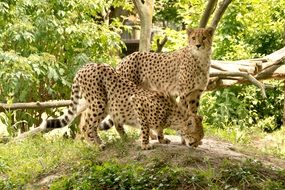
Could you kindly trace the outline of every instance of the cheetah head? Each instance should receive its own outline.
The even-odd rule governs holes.
[[[204,136],[203,128],[202,123],[202,116],[192,114],[188,119],[184,126],[182,126],[182,128],[180,132],[182,136],[185,140],[187,146],[192,147],[197,147],[197,146],[202,144],[202,141],[201,141]]]
[[[187,30],[189,45],[189,46],[191,50],[194,54],[197,54],[211,53],[212,40],[214,31],[215,30],[211,27],[207,28],[205,28],[189,29]]]

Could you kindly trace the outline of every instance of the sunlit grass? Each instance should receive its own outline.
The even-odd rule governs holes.
[[[240,145],[241,148],[245,150],[249,148],[255,149],[256,152],[269,154],[275,157],[285,158],[285,129],[284,127],[271,133],[267,133],[256,127],[241,129],[237,126],[228,126],[224,129],[220,128],[215,128],[204,123],[205,132],[207,137],[217,138],[218,139],[227,141],[236,145]]]
[[[83,142],[64,139],[58,139],[54,141],[50,141],[45,139],[41,137],[37,137],[32,139],[28,139],[22,142],[4,144],[0,144],[0,185],[2,181],[9,181],[12,185],[16,187],[20,187],[29,183],[33,182],[37,177],[41,175],[45,175],[66,165],[70,165],[75,164],[82,154],[85,154],[91,150]]]
[[[222,160],[213,160],[205,158],[196,157],[186,152],[184,157],[176,157],[170,150],[170,156],[164,148],[151,151],[151,157],[147,152],[140,149],[139,143],[134,143],[139,137],[139,131],[132,128],[126,128],[128,139],[121,139],[115,129],[104,132],[100,132],[100,135],[107,144],[106,150],[100,152],[97,146],[90,146],[83,142],[77,140],[57,138],[49,140],[39,136],[15,143],[0,144],[0,189],[22,189],[38,187],[38,182],[42,179],[52,174],[59,176],[55,181],[50,181],[51,189],[99,189],[103,188],[107,189],[126,188],[132,186],[136,189],[145,189],[147,184],[149,188],[156,189],[174,189],[178,188],[211,189],[280,189],[285,188],[285,184],[282,179],[285,177],[285,170],[281,171],[264,166],[261,162],[254,160],[239,161],[229,160],[225,158]],[[248,147],[254,148],[254,153],[259,151],[276,156],[276,154],[284,155],[284,129],[268,134],[264,133],[260,130],[249,129],[240,131],[233,127],[224,130],[205,125],[206,138],[212,137],[231,142],[249,151]],[[264,148],[256,149],[253,144],[255,141],[265,145]],[[179,162],[174,161],[173,159],[179,159]]]

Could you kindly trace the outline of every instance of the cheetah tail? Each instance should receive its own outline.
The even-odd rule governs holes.
[[[46,122],[46,129],[62,128],[63,127],[71,123],[80,113],[86,109],[86,106],[79,106],[80,92],[80,88],[79,86],[75,81],[72,87],[72,92],[71,99],[72,103],[71,104],[68,108],[67,112],[66,112],[61,116],[57,118],[52,119],[48,119]]]
[[[99,129],[102,130],[107,130],[111,128],[114,124],[114,123],[111,117],[108,115],[99,125]]]

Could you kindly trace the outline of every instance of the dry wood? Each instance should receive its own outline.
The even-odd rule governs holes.
[[[71,100],[53,100],[55,101],[41,102],[36,102],[22,103],[18,103],[8,104],[0,103],[0,112],[11,110],[22,109],[42,109],[51,108],[62,107],[67,106],[71,104]]]
[[[158,53],[161,52],[168,39],[166,35],[161,42],[159,41],[161,40],[157,39],[157,48],[156,52]]]
[[[152,21],[154,5],[154,1],[152,0],[144,0],[146,1],[138,0],[133,0],[133,2],[137,11],[139,15],[140,21],[141,30],[140,31],[140,36],[139,51],[149,51],[150,49],[151,43],[150,45],[151,39],[151,33]]]
[[[215,90],[221,88],[227,87],[235,84],[242,83],[249,83],[253,84],[257,86],[261,89],[262,95],[265,96],[265,89],[264,85],[257,80],[278,79],[285,80],[285,65],[280,64],[285,60],[285,47],[271,54],[261,58],[255,59],[232,61],[226,61],[212,60],[210,72],[210,76],[211,76],[207,90]],[[0,111],[20,109],[42,109],[60,107],[67,106],[71,104],[71,100],[62,100],[60,101],[39,102],[21,103],[16,103],[11,105],[0,103]]]
[[[228,79],[230,77],[242,77],[246,80],[247,80],[261,89],[262,97],[265,98],[266,98],[266,96],[264,84],[255,79],[253,76],[248,73],[244,72],[212,72],[211,74],[210,72],[210,77],[218,77],[220,79]]]
[[[211,24],[211,28],[212,26],[215,30],[219,22],[225,11],[229,5],[232,1],[233,0],[224,0],[222,3],[221,1],[218,9],[216,12]]]
[[[212,13],[213,13],[214,9],[216,6],[218,0],[208,0],[208,3],[206,8],[200,21],[199,27],[201,28],[205,28]]]

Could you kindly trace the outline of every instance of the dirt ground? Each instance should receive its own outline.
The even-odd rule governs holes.
[[[285,160],[279,159],[271,156],[265,155],[257,155],[252,151],[251,153],[249,150],[245,151],[241,151],[239,148],[234,146],[233,144],[219,140],[207,137],[202,140],[202,145],[201,145],[196,148],[191,148],[184,146],[181,145],[180,142],[181,141],[179,136],[170,135],[166,135],[166,138],[170,139],[171,143],[167,145],[160,144],[156,141],[152,141],[152,143],[154,143],[156,147],[164,147],[163,149],[166,151],[184,152],[188,152],[190,150],[197,156],[210,159],[214,161],[214,160],[218,161],[226,158],[232,160],[232,159],[237,160],[239,160],[252,159],[261,161],[264,164],[283,169],[285,169]],[[156,150],[152,150],[150,151],[154,151]]]
[[[126,144],[125,147],[120,150],[120,145],[107,145],[106,149],[101,152],[96,160],[104,162],[105,161],[115,159],[122,163],[139,162],[147,164],[150,164],[151,160],[162,162],[167,162],[173,165],[181,166],[190,169],[190,170],[194,168],[207,169],[209,163],[213,167],[217,166],[222,163],[224,159],[235,162],[241,162],[247,159],[250,159],[260,161],[265,165],[281,169],[285,169],[285,160],[266,155],[257,155],[252,151],[240,151],[238,147],[236,147],[232,144],[215,139],[207,137],[202,140],[203,144],[196,148],[190,148],[180,144],[181,140],[179,136],[169,135],[164,136],[172,142],[169,144],[159,144],[156,139],[151,141],[154,145],[154,149],[150,150],[140,150],[140,141],[131,142]],[[59,174],[46,176],[38,181],[37,184],[41,186],[48,184],[55,179],[60,178]]]

